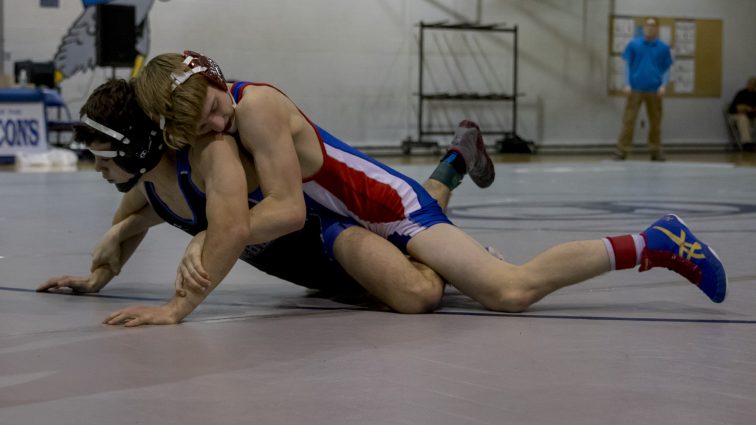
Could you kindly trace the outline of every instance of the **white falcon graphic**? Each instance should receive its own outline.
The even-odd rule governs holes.
[[[94,4],[105,4],[130,5],[135,7],[135,21],[137,40],[135,48],[137,52],[137,56],[132,72],[132,76],[140,69],[144,59],[148,55],[150,43],[149,13],[156,0],[83,0],[85,8],[81,15],[77,18],[63,38],[54,58],[54,62],[56,70],[56,84],[80,72],[96,68],[95,34],[96,28],[95,9]],[[160,0],[164,2],[169,0]]]

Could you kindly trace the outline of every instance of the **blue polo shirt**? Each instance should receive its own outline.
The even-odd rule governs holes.
[[[658,90],[660,86],[668,84],[669,70],[673,62],[669,46],[660,40],[646,41],[642,36],[634,39],[627,45],[623,54],[623,58],[626,62],[627,66],[627,82],[634,91],[647,92],[654,92]]]

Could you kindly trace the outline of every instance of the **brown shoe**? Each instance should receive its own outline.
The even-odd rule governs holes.
[[[448,151],[456,151],[463,157],[467,169],[467,173],[476,185],[482,188],[489,187],[493,182],[495,178],[495,171],[494,166],[488,154],[478,125],[472,121],[468,120],[464,120],[459,125],[455,133],[454,138]]]

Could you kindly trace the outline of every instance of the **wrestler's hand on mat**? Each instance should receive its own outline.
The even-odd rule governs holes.
[[[104,266],[108,266],[112,271],[114,275],[119,275],[122,267],[121,260],[121,246],[120,241],[116,235],[114,235],[109,231],[92,251],[92,260],[91,271],[93,271],[99,267]]]
[[[201,264],[202,254],[206,234],[204,231],[197,234],[192,240],[187,247],[177,270],[176,284],[176,291],[178,295],[185,296],[185,290],[191,290],[198,293],[205,293],[211,284],[210,277]]]
[[[123,325],[126,327],[133,327],[147,325],[167,325],[176,324],[180,321],[175,314],[173,309],[169,305],[157,306],[150,306],[136,305],[119,310],[109,315],[102,323],[109,325]]]
[[[114,275],[108,267],[100,267],[95,270],[88,276],[65,276],[53,277],[48,280],[37,288],[37,292],[54,292],[93,293],[97,293],[112,279]]]

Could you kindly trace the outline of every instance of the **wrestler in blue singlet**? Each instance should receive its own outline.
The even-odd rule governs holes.
[[[358,283],[347,274],[340,265],[327,254],[320,235],[320,221],[318,217],[308,214],[304,228],[296,232],[289,234],[267,243],[247,246],[239,258],[249,264],[271,275],[307,288],[340,292],[348,292],[363,291]],[[158,197],[152,182],[144,180],[144,188],[152,208],[166,222],[192,235],[196,234],[207,229],[206,196],[193,182],[191,176],[191,168],[188,157],[189,147],[187,146],[176,153],[178,185],[192,213],[192,219],[188,220],[177,215]],[[247,196],[250,208],[262,199],[262,192],[258,189]]]

